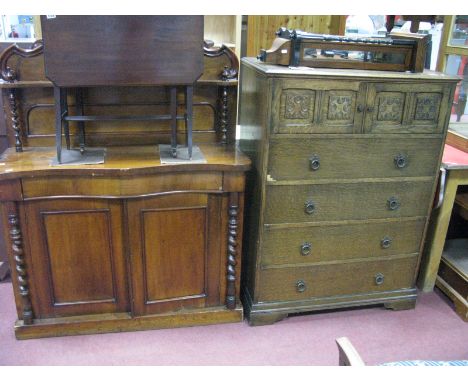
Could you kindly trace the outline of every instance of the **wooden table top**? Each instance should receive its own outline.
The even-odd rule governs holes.
[[[446,144],[444,150],[442,161],[443,166],[448,169],[468,169],[468,153]]]
[[[144,146],[122,146],[106,147],[105,163],[101,164],[67,165],[52,166],[51,162],[56,156],[55,147],[25,147],[23,152],[17,153],[14,148],[7,149],[0,158],[0,180],[32,176],[57,175],[128,176],[136,175],[185,171],[219,171],[236,172],[250,170],[251,160],[236,147],[231,145],[211,144],[198,144],[208,163],[198,163],[164,164],[160,162],[158,145]]]

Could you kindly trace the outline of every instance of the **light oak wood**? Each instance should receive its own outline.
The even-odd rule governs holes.
[[[381,304],[392,309],[413,309],[417,297],[415,285],[428,219],[434,196],[437,177],[456,78],[435,72],[407,73],[309,68],[294,69],[261,63],[253,58],[243,58],[241,68],[240,148],[252,159],[254,170],[247,180],[247,208],[243,282],[243,300],[249,321],[271,323],[291,313]],[[396,240],[386,237],[384,249],[381,242],[386,234]]]

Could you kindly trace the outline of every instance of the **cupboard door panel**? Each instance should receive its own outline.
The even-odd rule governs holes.
[[[338,84],[334,84],[324,80],[308,80],[304,81],[290,80],[274,80],[273,85],[272,108],[272,124],[274,133],[283,134],[314,133],[352,133],[360,131],[362,123],[362,105],[365,101],[365,84],[355,81],[343,81]]]
[[[195,193],[166,195],[139,200],[128,201],[127,208],[129,227],[129,239],[133,244],[131,248],[132,282],[134,299],[133,310],[136,315],[155,314],[189,308],[197,308],[220,305],[220,292],[225,282],[220,276],[221,265],[220,252],[224,241],[221,236],[222,229],[221,218],[222,196]]]
[[[65,314],[88,314],[122,312],[128,310],[128,304],[125,260],[122,242],[122,212],[119,202],[105,201],[40,201],[26,203],[25,210],[28,221],[31,257],[34,269],[38,271],[35,279],[39,303],[34,307],[39,311],[35,314],[41,318],[59,316]]]

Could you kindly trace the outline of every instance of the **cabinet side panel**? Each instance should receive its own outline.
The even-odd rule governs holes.
[[[259,261],[258,245],[262,231],[263,217],[264,185],[266,173],[266,163],[265,158],[267,154],[268,116],[268,104],[270,97],[270,86],[267,78],[262,76],[250,67],[242,63],[241,70],[241,76],[240,125],[240,147],[243,152],[248,155],[252,162],[252,169],[247,173],[246,180],[245,209],[242,272],[242,280],[243,288],[249,290],[252,296],[255,289],[255,282],[256,268]]]

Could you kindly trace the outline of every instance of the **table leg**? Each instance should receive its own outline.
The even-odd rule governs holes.
[[[424,248],[420,272],[418,282],[418,287],[424,292],[430,292],[433,290],[443,250],[455,198],[458,186],[457,175],[449,171],[447,176],[446,185],[446,189],[444,199],[440,209],[433,211],[429,226]]]

